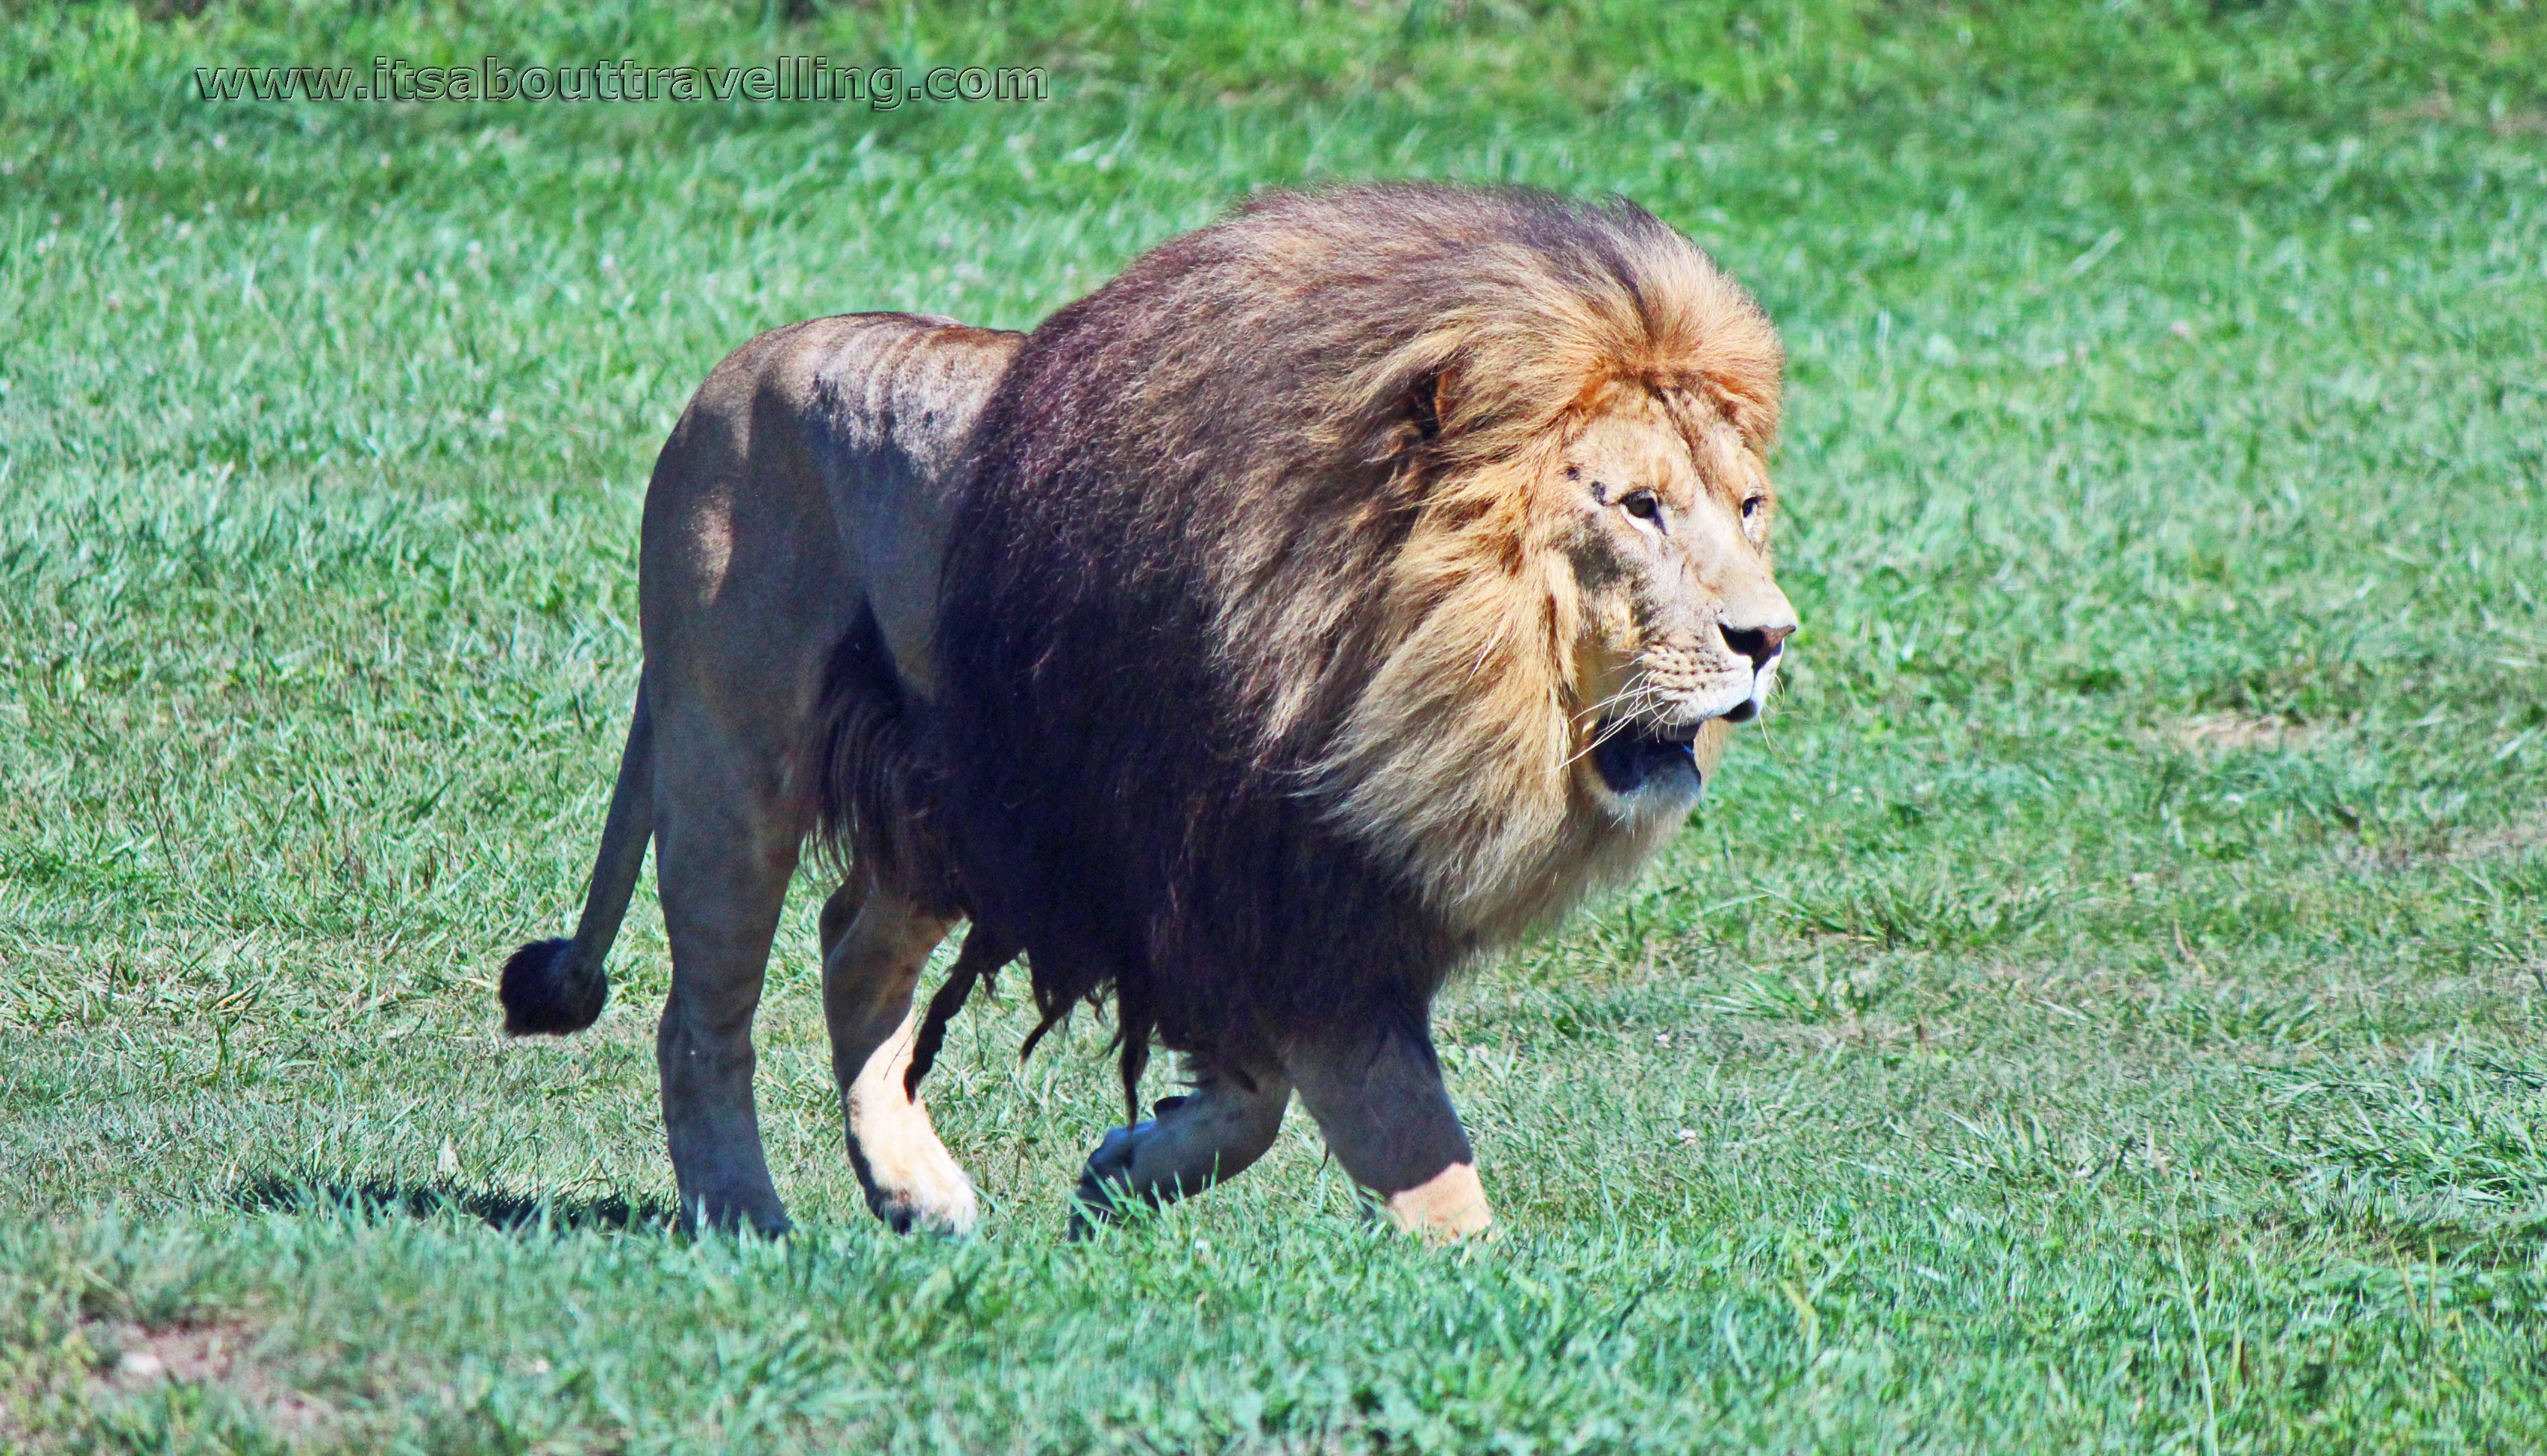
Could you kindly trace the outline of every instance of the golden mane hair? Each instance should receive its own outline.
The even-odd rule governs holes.
[[[1628,203],[1587,204],[1524,190],[1379,186],[1262,197],[1223,222],[1170,241],[1028,336],[978,424],[940,600],[937,696],[919,725],[961,896],[986,935],[1027,951],[1046,1024],[1082,997],[1116,990],[1130,1078],[1151,1036],[1247,1066],[1293,1028],[1333,1019],[1418,1015],[1449,973],[1632,868],[1671,826],[1637,828],[1596,812],[1568,774],[1587,728],[1572,660],[1579,603],[1540,494],[1555,452],[1619,390],[1646,391],[1697,448],[1729,424],[1753,456],[1764,455],[1777,424],[1783,353],[1753,300],[1673,229]]]

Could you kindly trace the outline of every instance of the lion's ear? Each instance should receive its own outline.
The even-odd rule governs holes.
[[[1443,370],[1436,369],[1424,372],[1412,382],[1407,402],[1407,418],[1416,430],[1416,443],[1430,443],[1440,437],[1445,409],[1445,382]]]
[[[1364,458],[1376,464],[1403,465],[1442,441],[1450,424],[1458,420],[1460,374],[1454,365],[1447,363],[1427,368],[1389,386],[1395,393],[1373,391],[1374,428],[1364,440]]]
[[[1407,383],[1395,405],[1384,414],[1366,445],[1367,458],[1375,462],[1398,462],[1440,439],[1449,407],[1444,369],[1426,369]]]

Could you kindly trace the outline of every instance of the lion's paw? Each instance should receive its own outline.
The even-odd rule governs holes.
[[[868,1128],[865,1136],[852,1139],[851,1153],[872,1212],[899,1234],[922,1229],[961,1236],[970,1233],[979,1220],[978,1196],[968,1176],[925,1125],[891,1129],[902,1136],[888,1139],[877,1135],[885,1129]]]
[[[1142,1200],[1131,1184],[1131,1167],[1140,1143],[1157,1129],[1155,1120],[1145,1120],[1131,1127],[1110,1129],[1089,1156],[1075,1192],[1071,1234],[1075,1238],[1088,1237],[1097,1223],[1116,1223],[1127,1208]]]
[[[922,1193],[908,1189],[877,1189],[867,1198],[872,1212],[896,1233],[906,1234],[921,1230],[959,1236],[969,1234],[978,1221],[978,1201],[968,1184],[957,1190]]]

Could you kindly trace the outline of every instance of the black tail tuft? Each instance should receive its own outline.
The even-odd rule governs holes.
[[[608,976],[597,966],[585,970],[572,962],[573,940],[555,939],[524,944],[504,963],[497,993],[506,1013],[505,1032],[513,1036],[540,1034],[563,1035],[585,1029],[597,1018],[608,997]]]

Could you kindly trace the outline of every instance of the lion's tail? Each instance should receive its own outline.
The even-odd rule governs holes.
[[[536,941],[521,946],[504,964],[498,986],[507,1035],[564,1035],[586,1028],[599,1016],[609,993],[604,958],[621,925],[653,834],[654,740],[647,692],[641,679],[631,726],[576,932],[572,938]]]

